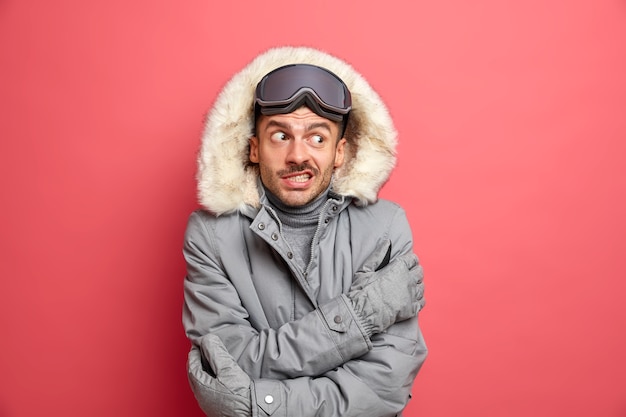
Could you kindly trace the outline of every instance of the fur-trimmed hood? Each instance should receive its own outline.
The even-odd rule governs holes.
[[[200,204],[206,209],[218,215],[244,209],[248,206],[259,207],[259,195],[257,183],[259,175],[257,166],[249,163],[249,138],[253,136],[254,120],[254,94],[256,86],[263,76],[275,68],[294,63],[307,63],[326,68],[341,78],[350,90],[352,97],[352,108],[346,132],[345,158],[343,166],[334,172],[332,187],[336,193],[355,198],[358,205],[366,205],[377,200],[379,190],[387,180],[395,164],[396,131],[387,109],[379,96],[364,79],[347,63],[322,51],[306,47],[282,47],[269,50],[256,58],[228,82],[221,91],[207,117],[198,159],[198,194]]]

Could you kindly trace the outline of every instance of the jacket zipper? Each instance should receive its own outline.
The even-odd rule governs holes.
[[[329,205],[334,204],[338,206],[338,203],[334,200],[328,199],[322,208],[320,217],[318,220],[318,224],[312,240],[311,242],[310,251],[309,263],[308,263],[304,272],[304,278],[308,281],[308,276],[313,260],[314,250],[319,237],[319,233],[322,227],[322,222],[329,218],[327,215],[327,209]]]

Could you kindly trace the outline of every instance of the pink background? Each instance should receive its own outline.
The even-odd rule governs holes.
[[[319,47],[345,59],[367,78],[388,104],[400,133],[399,166],[381,194],[407,208],[419,254],[426,270],[428,303],[421,320],[431,354],[417,380],[407,415],[429,417],[540,416],[626,416],[626,218],[626,4],[623,0],[378,2],[326,1],[317,2],[163,1],[1,0],[0,11],[0,417],[43,416],[201,416],[186,381],[185,362],[188,345],[180,322],[184,268],[180,247],[188,213],[195,208],[195,158],[204,116],[222,85],[258,53],[270,47],[287,44]]]

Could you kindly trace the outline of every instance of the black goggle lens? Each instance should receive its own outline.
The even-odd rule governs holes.
[[[326,69],[308,64],[295,64],[278,68],[265,76],[257,86],[256,95],[256,103],[263,107],[272,107],[287,106],[300,96],[299,92],[305,91],[315,98],[319,105],[331,111],[341,114],[347,114],[351,108],[351,97],[349,91],[341,79]]]

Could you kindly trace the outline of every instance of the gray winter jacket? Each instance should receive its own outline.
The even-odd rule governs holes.
[[[190,216],[184,244],[184,254],[187,264],[183,321],[187,334],[193,345],[188,365],[192,387],[196,387],[211,370],[192,368],[199,355],[198,346],[206,335],[217,335],[251,380],[252,415],[290,417],[323,416],[399,416],[409,400],[413,381],[427,354],[416,317],[393,325],[383,333],[368,337],[361,321],[346,296],[356,272],[382,239],[390,239],[392,248],[391,260],[413,250],[411,231],[404,212],[397,204],[377,199],[378,190],[387,179],[395,163],[396,133],[381,99],[348,64],[322,52],[307,48],[278,48],[261,55],[228,83],[218,98],[208,118],[199,159],[199,197],[203,208]],[[346,135],[348,142],[347,163],[335,174],[328,202],[324,207],[311,248],[309,265],[299,265],[282,235],[280,222],[259,187],[257,167],[247,163],[247,141],[252,133],[252,92],[260,78],[275,67],[294,62],[310,63],[326,67],[340,76],[352,91],[353,109]],[[215,404],[209,412],[219,416],[226,404]]]

